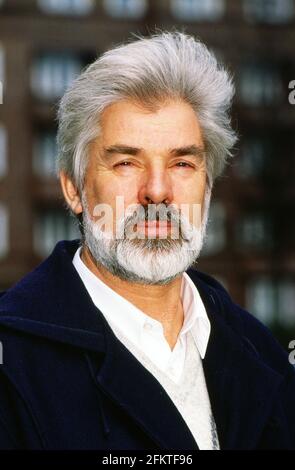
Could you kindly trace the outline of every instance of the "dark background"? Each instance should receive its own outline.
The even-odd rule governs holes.
[[[49,254],[58,239],[76,238],[78,233],[72,219],[65,211],[59,185],[54,175],[56,117],[56,106],[65,89],[81,70],[109,47],[129,38],[132,33],[148,34],[157,28],[170,30],[174,27],[199,37],[227,64],[234,76],[237,90],[233,111],[233,123],[240,137],[235,156],[223,177],[216,184],[211,211],[208,241],[199,263],[199,269],[211,274],[221,281],[238,303],[248,309],[269,326],[286,349],[295,335],[295,185],[295,106],[289,102],[289,83],[295,79],[295,4],[293,0],[58,0],[0,0],[0,79],[3,84],[3,102],[0,106],[0,290],[8,288]]]

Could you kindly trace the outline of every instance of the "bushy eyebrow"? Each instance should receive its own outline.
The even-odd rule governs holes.
[[[173,155],[178,157],[181,156],[192,155],[198,157],[204,157],[205,153],[205,151],[203,147],[194,144],[192,145],[187,146],[171,149],[170,148],[169,153],[173,154]]]
[[[205,151],[203,147],[194,144],[190,145],[176,148],[172,148],[168,150],[168,153],[172,155],[177,157],[189,155],[192,155],[196,157],[204,157]],[[105,156],[116,154],[130,155],[135,156],[141,153],[144,149],[121,144],[116,144],[111,146],[103,148]]]

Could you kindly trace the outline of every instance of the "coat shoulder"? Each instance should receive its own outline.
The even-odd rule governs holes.
[[[214,303],[218,306],[218,312],[222,320],[241,340],[246,348],[267,365],[282,375],[288,374],[295,375],[295,369],[289,362],[287,352],[275,337],[271,330],[265,325],[252,313],[243,308],[234,301],[228,292],[219,281],[209,275],[199,271],[193,271],[192,277],[196,281],[197,287],[201,286],[205,288],[210,296],[214,299]]]

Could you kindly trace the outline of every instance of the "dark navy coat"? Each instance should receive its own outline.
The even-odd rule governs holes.
[[[0,338],[3,354],[3,363],[0,367],[0,449],[79,449],[128,450],[145,449],[194,450],[197,446],[190,431],[173,403],[157,380],[153,377],[115,336],[101,313],[94,305],[71,262],[78,245],[78,241],[58,243],[50,257],[0,298]],[[264,326],[248,313],[233,303],[226,291],[213,278],[190,269],[188,273],[199,290],[212,326],[211,334],[203,366],[220,442],[221,449],[295,449],[295,373],[285,353]]]

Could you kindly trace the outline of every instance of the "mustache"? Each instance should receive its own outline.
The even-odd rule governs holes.
[[[190,225],[188,220],[184,220],[184,216],[177,209],[170,205],[168,209],[165,204],[152,204],[147,206],[140,206],[140,209],[137,208],[134,212],[126,216],[122,222],[121,229],[125,235],[132,233],[133,227],[140,223],[145,222],[153,221],[154,222],[162,221],[170,223],[172,228],[176,230],[178,234],[177,238],[183,241],[189,241],[190,235],[186,232],[189,230],[188,227]]]
[[[166,204],[159,204],[157,205],[153,204],[147,206],[140,206],[140,211],[136,210],[131,214],[126,216],[125,220],[125,224],[142,222],[155,221],[180,222],[181,218],[179,213],[176,209],[170,208],[168,210]]]

